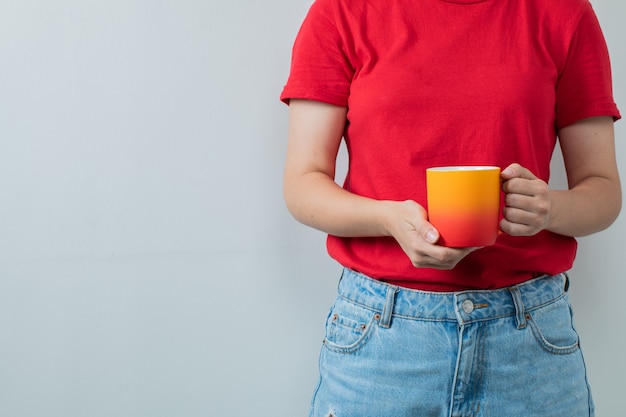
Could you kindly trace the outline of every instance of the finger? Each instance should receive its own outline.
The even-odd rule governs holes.
[[[537,233],[536,229],[530,226],[523,224],[511,222],[503,218],[500,223],[500,230],[506,234],[512,236],[531,236]]]
[[[514,163],[505,168],[501,173],[501,178],[506,181],[515,178],[534,179],[538,178],[529,170],[516,163]]]
[[[440,236],[438,230],[433,227],[429,225],[429,226],[424,229],[424,233],[423,234],[424,238],[427,242],[431,244],[435,244],[439,239]]]
[[[543,219],[550,215],[550,205],[549,201],[536,195],[531,196],[527,196],[519,194],[508,194],[505,198],[505,210],[509,210],[516,209],[529,214],[536,218]]]
[[[508,207],[504,209],[504,220],[513,224],[525,226],[531,226],[537,223],[537,216],[536,214],[526,210],[515,208]]]
[[[503,181],[504,180],[505,181],[509,179],[514,178],[518,176],[518,171],[521,167],[518,163],[514,163],[512,164],[511,164],[501,171],[500,175]]]
[[[545,218],[538,213],[517,209],[505,208],[504,214],[504,218],[501,220],[500,227],[502,231],[510,235],[519,236],[531,236],[541,231],[545,222]]]
[[[509,192],[505,195],[504,200],[505,207],[521,209],[527,211],[532,211],[531,208],[535,201],[535,194],[530,190],[519,189],[513,192]]]
[[[537,179],[533,180],[526,179],[519,177],[505,181],[502,186],[502,189],[508,196],[517,194],[525,196],[535,196],[540,195],[544,193],[545,185],[543,182]]]
[[[427,267],[439,269],[452,269],[464,258],[470,253],[480,248],[481,247],[459,248],[452,248],[435,245],[429,248],[428,252],[422,252],[421,254],[419,263],[421,267]]]

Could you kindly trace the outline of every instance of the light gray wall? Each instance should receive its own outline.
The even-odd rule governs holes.
[[[326,256],[323,235],[293,222],[283,205],[280,187],[286,135],[286,108],[277,99],[288,73],[291,43],[311,0],[168,0],[158,1],[136,0],[1,0],[0,15],[0,416],[18,417],[304,416],[314,384],[323,320],[334,293],[339,267]],[[622,295],[626,290],[622,261],[625,224],[622,219],[608,232],[581,240],[572,291],[599,413],[603,416],[620,416],[625,361],[620,361],[624,347]],[[626,110],[625,3],[621,0],[594,0],[613,56],[616,98]],[[620,166],[626,166],[624,123],[617,123]],[[556,184],[564,178],[557,168]]]

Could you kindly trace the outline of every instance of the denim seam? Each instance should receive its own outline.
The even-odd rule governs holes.
[[[372,317],[372,318],[365,329],[362,335],[353,343],[349,345],[342,346],[334,343],[325,338],[323,344],[329,351],[342,354],[350,354],[358,351],[364,346],[365,346],[374,331],[374,323],[376,322],[376,318]]]
[[[542,308],[555,302],[566,297],[567,293],[563,293],[558,296],[550,300],[538,305],[528,308],[527,306],[526,311],[528,312],[536,310]]]
[[[552,354],[570,354],[575,352],[579,349],[580,345],[580,341],[577,337],[577,340],[574,344],[567,346],[560,347],[552,344],[544,337],[541,331],[538,326],[533,320],[529,320],[531,330],[540,346],[546,351]]]
[[[457,322],[457,318],[435,318],[421,317],[396,313],[392,313],[392,317],[402,318],[410,320],[434,322]],[[376,308],[354,300],[342,294],[338,294],[339,298],[349,303],[374,312],[382,314],[384,309],[384,304],[382,308]],[[525,307],[525,312],[530,312],[539,309],[566,297],[567,293],[564,292],[559,295],[540,304],[529,307]],[[466,323],[479,322],[486,321],[508,317],[515,316],[515,312],[511,313],[503,314],[481,318],[476,318],[463,322]]]

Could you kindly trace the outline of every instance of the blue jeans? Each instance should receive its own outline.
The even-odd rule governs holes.
[[[320,379],[312,401],[310,417],[589,417],[594,415],[594,407],[587,381],[584,361],[579,346],[579,337],[573,325],[571,308],[568,300],[566,275],[544,276],[506,289],[449,293],[424,292],[395,287],[346,269],[339,283],[338,296],[326,321],[326,333],[320,357]]]

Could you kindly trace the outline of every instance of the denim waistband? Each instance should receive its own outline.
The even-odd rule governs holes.
[[[349,269],[345,268],[339,281],[338,292],[339,296],[349,301],[381,313],[381,325],[388,326],[392,316],[433,321],[456,321],[462,324],[516,315],[518,329],[526,326],[526,313],[550,303],[566,295],[568,280],[565,273],[552,276],[545,275],[514,286],[492,290],[473,290],[454,292],[430,292],[415,290],[395,286],[371,278]]]

